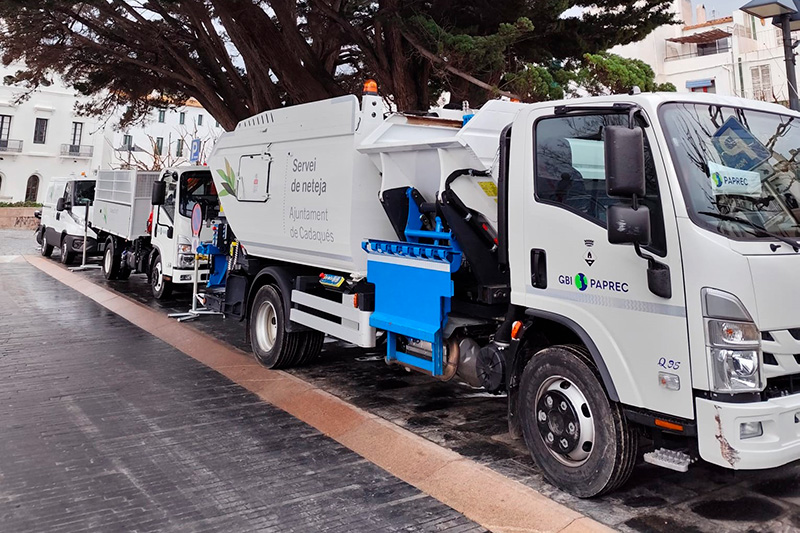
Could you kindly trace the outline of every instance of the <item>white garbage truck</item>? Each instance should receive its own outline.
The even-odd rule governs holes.
[[[157,299],[169,297],[174,284],[191,284],[195,282],[194,258],[195,254],[192,248],[192,212],[196,204],[201,205],[202,223],[215,219],[220,211],[215,187],[208,166],[186,166],[167,169],[163,171],[103,170],[98,172],[91,224],[98,236],[98,241],[104,243],[102,270],[106,279],[127,279],[132,272],[145,273],[150,281],[152,292]],[[211,230],[209,223],[203,223],[198,239],[209,238]],[[209,274],[205,262],[198,270],[199,281],[205,282]]]
[[[253,353],[262,364],[277,369],[310,361],[319,353],[324,333],[366,348],[386,340],[386,361],[444,380],[455,378],[508,397],[509,431],[522,438],[549,482],[579,497],[598,496],[626,483],[641,451],[647,462],[684,472],[698,458],[731,469],[766,469],[800,460],[800,287],[790,280],[800,266],[800,115],[775,104],[712,95],[632,94],[528,104],[492,100],[473,113],[390,114],[386,117],[379,95],[349,96],[264,112],[245,120],[218,140],[209,161],[228,223],[218,226],[213,257],[227,268],[224,282],[207,288],[206,305],[247,321]]]

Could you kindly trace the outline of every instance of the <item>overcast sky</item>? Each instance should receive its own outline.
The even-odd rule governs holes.
[[[733,11],[739,9],[741,6],[746,4],[749,0],[693,0],[693,4],[695,7],[700,4],[705,5],[708,19],[712,18],[712,12],[716,11],[713,18],[719,18],[732,15]]]

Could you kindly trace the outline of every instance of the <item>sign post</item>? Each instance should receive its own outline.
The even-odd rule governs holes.
[[[95,264],[86,264],[87,256],[88,226],[88,224],[90,203],[87,199],[85,203],[85,209],[84,228],[82,252],[82,261],[80,266],[74,267],[70,267],[69,269],[71,272],[98,269],[102,266]]]
[[[200,300],[198,290],[199,280],[199,262],[202,256],[198,253],[198,249],[201,243],[199,237],[202,226],[203,218],[201,205],[198,203],[193,206],[191,219],[192,239],[192,249],[194,252],[194,273],[192,297],[192,305],[190,311],[183,313],[172,313],[167,316],[175,318],[180,322],[196,319],[201,315],[221,315],[222,313],[206,309],[203,307],[198,308],[197,305]]]

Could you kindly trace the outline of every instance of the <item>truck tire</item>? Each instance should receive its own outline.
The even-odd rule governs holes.
[[[519,395],[519,413],[525,442],[534,460],[550,483],[580,498],[591,498],[614,490],[625,483],[633,471],[638,449],[638,435],[626,419],[619,404],[610,401],[601,383],[600,377],[584,348],[578,346],[567,345],[544,348],[532,357],[523,371]]]
[[[44,231],[44,227],[40,225],[37,229],[35,233],[35,237],[37,244],[42,245],[43,245]]]
[[[68,265],[72,263],[74,259],[74,253],[69,251],[68,248],[66,236],[62,236],[60,247],[60,262],[65,265]]]
[[[48,244],[45,231],[46,231],[44,227],[42,229],[42,240],[41,255],[44,257],[50,257],[54,248],[52,244]]]
[[[153,263],[151,277],[151,286],[154,297],[159,300],[167,298],[172,294],[172,283],[169,281],[164,279],[162,261],[159,254],[157,255]]]
[[[109,237],[106,242],[102,265],[102,272],[106,280],[114,280],[118,278],[119,270],[119,257],[115,240],[111,237]]]
[[[268,368],[275,369],[290,367],[297,363],[298,350],[302,348],[303,340],[302,333],[290,333],[285,330],[285,313],[281,296],[276,286],[272,285],[265,285],[260,288],[256,294],[251,312],[249,322],[251,345],[255,357],[259,363]]]
[[[319,357],[325,340],[325,334],[317,331],[310,331],[306,332],[300,333],[303,337],[302,345],[298,350],[297,365],[306,365],[311,363]]]

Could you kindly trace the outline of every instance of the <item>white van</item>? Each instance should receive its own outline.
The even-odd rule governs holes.
[[[59,247],[61,263],[70,264],[76,256],[83,253],[84,229],[87,203],[91,213],[95,190],[95,180],[89,178],[57,177],[50,180],[41,214],[41,221],[36,233],[36,240],[41,246],[42,256],[49,257],[55,247]],[[102,252],[98,245],[95,231],[89,227],[87,237],[87,255],[96,255]]]

